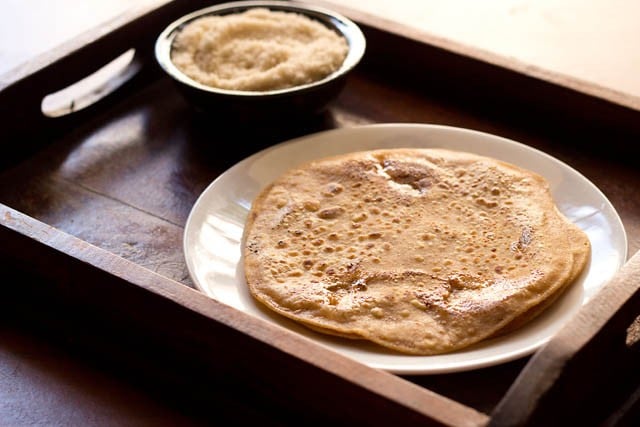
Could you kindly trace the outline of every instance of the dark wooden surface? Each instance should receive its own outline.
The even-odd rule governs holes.
[[[640,249],[640,199],[637,195],[640,173],[632,154],[639,135],[635,112],[483,64],[366,28],[370,45],[365,62],[351,78],[338,100],[325,114],[278,128],[230,127],[212,117],[195,114],[168,81],[151,65],[116,97],[91,110],[60,121],[40,132],[50,121],[35,128],[17,157],[5,158],[1,174],[0,202],[29,216],[174,281],[192,287],[182,255],[182,231],[191,206],[210,181],[242,158],[270,144],[324,129],[368,123],[393,122],[435,123],[471,128],[511,138],[540,149],[573,166],[597,185],[616,207],[628,232],[630,254]],[[158,330],[154,335],[150,320],[136,320],[145,327],[129,327],[121,322],[132,316],[130,307],[118,322],[118,303],[107,297],[96,312],[61,296],[49,282],[65,276],[76,284],[97,279],[91,270],[47,271],[57,264],[5,258],[5,296],[1,299],[0,362],[0,422],[7,425],[59,424],[68,425],[145,425],[234,424],[257,418],[266,425],[288,425],[305,418],[302,403],[292,410],[288,401],[301,393],[268,383],[236,382],[219,365],[206,375],[188,363],[197,349],[183,352],[162,333],[162,316],[152,310],[167,310],[172,320],[190,316],[163,301],[146,298],[132,290],[115,293],[131,299],[120,303],[139,305],[141,315],[155,313]],[[407,377],[409,381],[487,414],[494,409],[530,358],[524,358],[510,363],[466,373]],[[100,286],[87,287],[106,294],[110,290],[102,277]],[[270,387],[283,394],[262,402]],[[414,68],[389,64],[407,64],[405,56],[415,58]],[[339,423],[339,417],[317,415],[318,419]],[[292,359],[292,373],[305,372]],[[206,380],[221,382],[208,389]],[[348,421],[367,419],[353,415]],[[29,126],[14,125],[25,132]]]

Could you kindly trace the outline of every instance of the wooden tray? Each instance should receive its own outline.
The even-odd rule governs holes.
[[[532,356],[490,368],[455,374],[401,376],[369,368],[295,334],[249,316],[209,298],[194,289],[183,258],[182,235],[186,218],[197,197],[215,177],[249,154],[277,142],[321,130],[364,123],[391,122],[437,123],[476,129],[517,140],[547,152],[579,170],[602,190],[619,212],[628,233],[630,254],[640,249],[640,198],[635,194],[640,175],[630,155],[640,133],[638,111],[423,42],[372,22],[360,22],[369,42],[365,59],[336,103],[326,113],[286,128],[239,130],[193,112],[154,63],[152,51],[156,36],[170,21],[203,5],[200,1],[158,1],[98,27],[4,77],[0,84],[0,103],[5,149],[0,168],[0,229],[2,264],[6,272],[24,278],[6,284],[3,308],[17,316],[29,317],[56,336],[81,341],[84,351],[126,371],[160,393],[202,408],[217,421],[240,422],[260,417],[266,424],[290,424],[306,421],[346,424],[487,425],[544,424],[548,420],[621,425],[638,415],[638,370],[632,368],[637,329],[628,327],[640,312],[636,256],[553,341]],[[42,111],[43,98],[79,80],[130,49],[136,49],[132,63],[117,77],[47,117]]]

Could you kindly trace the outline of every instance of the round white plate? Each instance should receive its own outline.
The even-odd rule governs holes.
[[[621,268],[627,258],[627,240],[623,225],[615,209],[598,188],[578,172],[559,160],[526,145],[493,135],[467,129],[425,124],[377,124],[330,130],[302,137],[267,148],[234,165],[209,185],[195,203],[186,223],[184,239],[184,252],[189,272],[197,287],[212,298],[248,313],[312,338],[317,342],[369,366],[400,374],[424,374],[443,373],[475,369],[509,361],[530,354],[550,339],[581,306]],[[431,356],[400,355],[364,342],[333,337],[315,332],[274,313],[255,302],[249,294],[244,276],[241,248],[244,224],[253,199],[263,187],[286,170],[308,160],[353,151],[394,147],[438,147],[472,152],[497,158],[537,172],[548,179],[555,199],[561,211],[589,235],[592,245],[592,256],[585,272],[575,284],[544,313],[522,328],[510,334],[453,353]]]

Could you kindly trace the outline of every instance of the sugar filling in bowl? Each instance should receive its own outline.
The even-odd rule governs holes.
[[[203,84],[222,89],[246,91],[264,91],[282,89],[310,83],[325,78],[340,67],[349,52],[346,39],[317,21],[298,13],[272,10],[258,7],[234,14],[205,16],[189,22],[176,36],[171,53],[171,60],[184,74]]]
[[[345,87],[347,77],[364,56],[366,41],[363,33],[355,23],[343,16],[330,10],[300,2],[272,0],[255,0],[224,3],[198,10],[183,16],[166,27],[156,40],[155,55],[159,65],[169,75],[190,104],[198,111],[226,126],[237,124],[289,124],[325,111]]]

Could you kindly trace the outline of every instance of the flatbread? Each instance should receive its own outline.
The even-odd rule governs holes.
[[[370,341],[405,354],[428,355],[452,352],[522,326],[541,312],[584,271],[591,250],[587,235],[564,217],[555,204],[547,180],[533,172],[490,157],[444,149],[399,148],[357,152],[316,160],[291,169],[267,186],[254,200],[246,223],[243,249],[245,273],[251,295],[271,310],[323,333]]]

